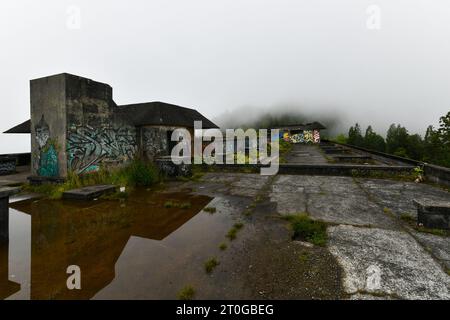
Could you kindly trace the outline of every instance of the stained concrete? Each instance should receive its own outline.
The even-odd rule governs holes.
[[[291,152],[286,156],[286,160],[288,163],[303,164],[325,164],[328,162],[326,157],[324,153],[317,145],[297,144],[293,144]]]
[[[345,270],[344,287],[348,294],[355,294],[363,292],[379,295],[385,295],[402,299],[450,299],[450,277],[444,272],[439,264],[429,255],[425,249],[416,242],[412,236],[405,232],[372,228],[362,228],[341,225],[328,228],[330,251],[338,260]],[[380,270],[380,278],[379,285],[371,286],[368,282],[368,271],[373,265]]]

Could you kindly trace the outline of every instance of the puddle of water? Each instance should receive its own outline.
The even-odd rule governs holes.
[[[92,298],[111,299],[118,298],[153,299],[176,298],[176,294],[185,284],[195,284],[198,279],[205,276],[203,262],[216,253],[218,244],[224,240],[224,235],[233,222],[231,216],[225,212],[213,215],[200,211],[213,199],[206,196],[190,194],[186,192],[172,193],[157,193],[143,189],[134,192],[125,202],[100,200],[87,202],[36,200],[31,199],[10,204],[10,238],[9,245],[0,246],[0,299],[88,299]],[[68,290],[66,283],[69,276],[66,272],[69,265],[78,265],[81,270],[81,290]],[[168,201],[177,204],[190,204],[185,207],[166,207]]]

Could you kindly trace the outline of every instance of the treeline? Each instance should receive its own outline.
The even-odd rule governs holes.
[[[392,124],[387,132],[385,139],[374,131],[371,126],[368,126],[363,135],[360,125],[357,123],[349,129],[348,136],[342,134],[336,137],[336,141],[392,154],[399,156],[443,166],[450,167],[450,111],[445,116],[441,117],[439,123],[439,128],[435,129],[430,125],[427,129],[424,137],[418,134],[409,134],[407,129],[399,124]]]

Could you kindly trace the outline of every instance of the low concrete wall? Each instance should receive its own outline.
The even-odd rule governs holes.
[[[413,166],[389,166],[367,165],[341,164],[325,164],[321,165],[315,164],[280,164],[278,174],[307,175],[318,175],[341,176],[356,176],[379,177],[388,177],[392,175],[406,174],[410,174],[415,167]],[[248,169],[259,173],[260,168],[269,166],[258,164],[254,165],[232,164],[215,164],[212,168],[223,170],[237,170]],[[206,168],[209,166],[205,165],[203,166]]]
[[[284,174],[318,175],[347,176],[385,176],[403,174],[410,174],[414,168],[413,166],[388,166],[366,165],[330,164],[321,165],[313,164],[281,164],[279,168],[279,174]]]
[[[423,167],[425,177],[428,181],[446,186],[450,186],[450,169],[448,168],[430,164],[415,160],[407,158],[397,156],[385,153],[356,146],[342,143],[333,142],[334,144],[345,146],[387,158],[413,165]]]
[[[432,165],[428,164],[424,164],[424,172],[426,179],[434,183],[450,186],[450,169],[448,168]]]

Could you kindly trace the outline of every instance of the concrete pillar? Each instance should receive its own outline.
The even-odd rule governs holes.
[[[17,188],[3,187],[5,188],[0,188],[0,243],[7,243],[9,240],[9,196],[18,192],[21,189]]]

